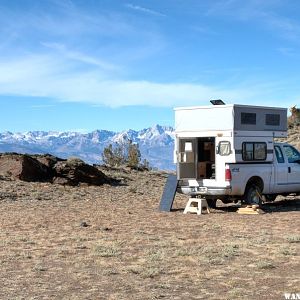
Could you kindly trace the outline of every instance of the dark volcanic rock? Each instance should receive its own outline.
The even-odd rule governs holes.
[[[57,162],[62,161],[66,161],[66,159],[62,159],[57,157],[50,154],[45,154],[43,155],[38,154],[34,155],[31,155],[31,157],[35,158],[37,160],[41,163],[52,169]]]
[[[108,177],[106,175],[96,168],[83,162],[82,160],[75,158],[71,158],[66,161],[61,161],[57,162],[53,168],[56,174],[55,178],[53,179],[53,183],[68,184],[73,185],[77,185],[80,183],[87,183],[93,185],[100,185],[109,182]]]
[[[19,179],[25,181],[47,181],[51,179],[52,175],[51,169],[34,158],[28,155],[25,155],[13,153],[10,154],[8,153],[6,154],[0,154],[0,174],[3,177],[13,179]]]
[[[92,185],[101,185],[105,183],[110,183],[111,180],[102,172],[96,168],[83,162],[82,160],[75,158],[71,158],[67,160],[64,160],[48,154],[44,155],[28,155],[13,153],[0,154],[0,179],[5,180],[15,180],[17,179],[25,181],[37,181],[44,182],[46,181],[64,185],[77,185],[80,183],[84,183]]]

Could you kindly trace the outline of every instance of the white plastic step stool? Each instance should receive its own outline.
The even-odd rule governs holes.
[[[207,203],[206,199],[200,198],[189,198],[189,199],[183,213],[186,214],[189,212],[192,213],[196,213],[199,215],[201,215],[204,207],[205,209],[206,207],[207,213],[210,213],[209,207]]]

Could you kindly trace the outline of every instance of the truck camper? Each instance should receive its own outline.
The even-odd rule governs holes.
[[[300,193],[300,155],[297,149],[287,143],[276,143],[273,138],[285,138],[287,134],[287,109],[285,108],[232,104],[228,105],[221,105],[175,108],[175,138],[174,161],[177,167],[178,192],[194,197],[200,196],[206,198],[210,206],[214,207],[218,198],[225,203],[240,200],[250,204],[261,204],[263,199],[274,200],[278,194]]]

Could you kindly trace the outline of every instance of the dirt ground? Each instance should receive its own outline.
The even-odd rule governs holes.
[[[120,171],[111,172],[115,177],[121,179],[120,184],[116,185],[68,187],[46,183],[29,183],[18,181],[0,181],[0,299],[221,299],[284,299],[284,292],[300,293],[300,213],[300,199],[282,198],[271,204],[265,204],[264,208],[267,213],[262,215],[240,215],[236,213],[236,205],[223,206],[207,214],[199,216],[192,214],[184,215],[183,210],[188,198],[177,195],[172,213],[158,212],[158,206],[167,175],[156,172]]]

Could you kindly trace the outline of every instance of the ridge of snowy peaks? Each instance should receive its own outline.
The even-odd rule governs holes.
[[[129,129],[130,130],[123,131],[119,133],[117,133],[112,137],[111,142],[114,143],[121,143],[125,141],[126,140],[132,140],[134,142],[138,142],[138,131],[133,130]]]
[[[66,140],[71,139],[77,139],[81,140],[86,139],[96,143],[107,141],[114,142],[118,142],[126,140],[124,139],[129,139],[135,142],[145,141],[154,139],[163,141],[167,136],[174,140],[174,129],[169,126],[163,126],[157,125],[138,131],[130,129],[125,131],[120,132],[116,132],[105,130],[96,130],[89,133],[85,133],[64,131],[63,132],[57,131],[29,131],[21,133],[19,132],[14,133],[9,131],[4,132],[0,133],[0,141],[17,141],[22,142],[28,141],[33,142],[37,142],[44,141],[42,142],[52,141],[58,139],[62,139]]]
[[[22,133],[18,132],[14,133],[7,131],[6,132],[0,133],[0,139],[3,140],[8,140],[21,141],[31,141],[48,140],[52,138],[56,138],[73,137],[79,133],[73,132],[68,132],[48,131],[29,131]]]
[[[104,130],[97,130],[87,133],[63,131],[31,131],[20,133],[15,133],[7,131],[0,133],[0,152],[10,152],[27,153],[32,154],[37,153],[41,154],[48,153],[64,158],[71,156],[77,156],[89,163],[101,163],[101,153],[108,144],[115,144],[127,140],[131,140],[135,143],[139,143],[142,157],[149,161],[151,166],[166,170],[174,169],[172,158],[174,139],[174,128],[167,126],[154,125],[156,126],[143,129],[138,131],[130,129],[125,131],[119,132]]]
[[[115,134],[111,141],[114,143],[123,142],[126,140],[131,140],[136,143],[145,144],[151,144],[156,143],[168,145],[174,142],[174,130],[173,128],[169,126],[165,126],[155,125],[155,126],[143,129],[139,131],[131,130],[131,129],[124,131]]]
[[[139,138],[142,139],[151,139],[164,135],[172,135],[174,131],[172,127],[156,125],[155,126],[145,129],[141,130],[139,133]]]

